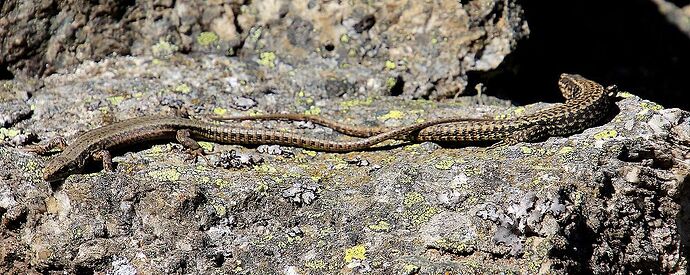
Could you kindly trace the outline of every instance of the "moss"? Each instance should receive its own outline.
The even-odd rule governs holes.
[[[345,252],[344,261],[345,259],[346,263],[350,263],[353,259],[357,259],[362,260],[366,259],[366,248],[365,246],[360,244],[350,248],[346,249]]]
[[[197,43],[198,43],[203,46],[208,46],[215,42],[219,39],[218,35],[213,32],[201,32],[197,37]]]

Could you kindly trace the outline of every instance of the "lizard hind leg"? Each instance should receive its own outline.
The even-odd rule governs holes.
[[[191,133],[188,129],[183,129],[176,132],[176,140],[181,144],[188,150],[189,156],[186,160],[190,160],[195,159],[198,157],[202,157],[207,163],[210,163],[205,156],[208,153],[204,151],[204,149],[200,146],[198,142],[191,138]]]

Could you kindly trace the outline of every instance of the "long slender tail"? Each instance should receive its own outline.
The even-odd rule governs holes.
[[[311,122],[326,127],[330,128],[338,132],[349,136],[360,137],[370,137],[399,129],[400,128],[376,127],[368,127],[354,126],[339,122],[335,120],[325,118],[317,116],[291,113],[292,114],[266,114],[250,116],[211,116],[210,118],[214,120],[221,121],[234,120],[238,121],[251,120],[273,120],[296,121]],[[469,122],[476,121],[490,121],[494,119],[454,117],[449,118],[431,120],[432,123],[427,127],[439,124],[465,121]],[[411,127],[416,127],[414,123]]]

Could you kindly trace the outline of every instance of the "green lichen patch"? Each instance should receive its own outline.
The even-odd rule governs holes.
[[[159,180],[172,181],[176,181],[180,179],[181,173],[175,169],[173,168],[166,168],[168,169],[157,170],[148,172],[147,175],[152,178]]]
[[[171,55],[179,50],[178,46],[173,44],[166,41],[161,38],[158,43],[152,46],[151,50],[153,55],[157,57],[163,57]]]
[[[611,129],[607,129],[599,132],[595,134],[594,135],[593,137],[597,140],[605,140],[614,138],[618,136],[618,132],[615,130]]]
[[[346,263],[350,263],[351,261],[355,259],[362,260],[366,259],[366,248],[364,245],[360,244],[353,247],[349,248],[346,249],[344,259]]]
[[[390,119],[399,119],[403,118],[405,114],[403,111],[396,110],[392,110],[387,113],[378,117],[378,119],[384,121]]]
[[[201,32],[197,37],[197,43],[203,46],[208,46],[219,40],[219,38],[217,34],[213,32]]]
[[[260,58],[258,62],[259,64],[270,68],[274,68],[275,66],[276,55],[275,52],[269,51],[265,52],[260,53],[259,58]]]

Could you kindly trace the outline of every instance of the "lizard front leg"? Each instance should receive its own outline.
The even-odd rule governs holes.
[[[105,171],[110,172],[114,171],[113,170],[112,156],[110,152],[107,150],[101,150],[92,154],[93,159],[102,162],[102,165]]]

